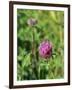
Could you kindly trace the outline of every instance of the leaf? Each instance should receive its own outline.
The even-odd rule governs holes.
[[[30,59],[30,53],[28,54],[23,58],[22,63],[22,64],[23,69],[26,65],[27,66],[31,64]]]

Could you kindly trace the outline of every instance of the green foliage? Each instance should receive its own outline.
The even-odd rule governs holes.
[[[18,44],[17,51],[17,80],[29,80],[46,79],[56,79],[63,78],[64,76],[64,12],[62,11],[56,11],[40,10],[30,10],[18,9],[17,12],[17,40]],[[38,53],[38,49],[39,45],[41,42],[42,41],[46,39],[51,41],[53,46],[52,57],[48,59],[47,60],[40,57]],[[31,18],[31,17],[36,19],[39,22],[33,27],[29,27],[27,23],[28,19]],[[34,35],[35,51],[36,56],[35,54],[35,57],[37,58],[33,58],[32,53],[32,47],[33,37],[33,33],[34,31]]]

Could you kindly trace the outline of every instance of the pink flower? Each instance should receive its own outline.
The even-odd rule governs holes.
[[[52,44],[48,41],[46,40],[42,42],[39,47],[39,55],[44,58],[49,58],[52,54]]]

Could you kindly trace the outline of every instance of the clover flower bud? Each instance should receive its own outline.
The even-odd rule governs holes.
[[[29,26],[33,26],[37,24],[37,20],[33,18],[29,18],[31,19],[28,19],[27,23]]]

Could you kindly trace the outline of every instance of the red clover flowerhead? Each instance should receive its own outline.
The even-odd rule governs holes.
[[[46,59],[51,57],[52,53],[52,44],[48,41],[47,40],[43,41],[41,44],[40,42],[39,51],[39,55],[44,58]]]

